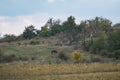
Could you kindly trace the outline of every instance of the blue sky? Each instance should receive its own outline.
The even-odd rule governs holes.
[[[67,17],[71,15],[74,16],[75,16],[77,24],[78,22],[79,24],[81,20],[92,19],[96,17],[97,16],[109,19],[113,22],[113,24],[120,22],[120,0],[0,0],[0,34],[7,34],[5,33],[15,34],[17,35],[23,32],[25,26],[32,24],[36,26],[36,28],[40,29],[41,26],[44,25],[47,20],[52,17],[55,19],[61,19],[62,21],[66,20]]]

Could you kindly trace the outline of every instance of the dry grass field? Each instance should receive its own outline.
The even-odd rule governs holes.
[[[120,64],[118,63],[93,63],[91,64],[58,64],[60,65],[56,64],[50,64],[52,65],[43,64],[45,65],[35,64],[0,64],[0,80],[119,80],[120,78]]]

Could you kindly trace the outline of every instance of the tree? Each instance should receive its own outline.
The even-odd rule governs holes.
[[[86,31],[85,30],[86,34],[86,37],[90,35],[88,34],[92,34],[94,38],[95,37],[98,37],[104,33],[105,34],[110,31],[111,31],[111,26],[112,22],[109,20],[105,18],[97,17],[95,19],[89,20],[86,21],[85,29]]]
[[[29,39],[33,38],[37,36],[37,32],[36,31],[35,26],[31,25],[27,27],[25,27],[24,33],[23,31],[23,36],[25,39]]]
[[[61,32],[62,30],[62,26],[60,24],[60,20],[59,19],[55,21],[54,20],[53,26],[51,28],[51,34],[54,35]]]
[[[51,28],[51,32],[53,36],[54,35],[61,32],[61,25],[56,24],[52,26],[54,27]]]
[[[5,37],[1,39],[0,38],[0,42],[10,42],[18,40],[17,39],[17,37],[15,35],[11,34],[7,34],[3,36]]]
[[[114,53],[114,57],[115,59],[119,59],[120,61],[120,48],[118,51],[117,49]]]
[[[102,50],[105,50],[107,46],[106,47],[107,44],[105,43],[107,43],[104,37],[100,37],[92,41],[92,43],[90,49],[91,47],[91,53],[95,54],[99,54]]]
[[[70,46],[71,45],[75,38],[74,39],[75,33],[75,26],[76,28],[75,18],[72,16],[71,16],[66,19],[68,20],[64,22],[62,27],[62,31],[65,33],[67,38],[68,38],[69,42]]]
[[[112,32],[108,33],[108,40],[107,38],[108,43],[108,47],[109,51],[113,51],[112,52],[116,50],[120,50],[120,29],[116,30]]]
[[[67,33],[71,32],[72,32],[72,31],[76,25],[75,22],[75,18],[72,16],[71,16],[66,19],[68,20],[63,23],[63,31],[65,32],[69,32]]]
[[[46,36],[49,36],[54,35],[60,32],[61,30],[60,20],[59,19],[57,20],[53,20],[53,18],[50,18],[45,25],[45,26],[42,27],[40,33],[40,35],[48,37]]]
[[[99,29],[105,32],[106,33],[110,31],[111,30],[111,26],[112,22],[110,20],[102,18],[100,18],[99,25]]]
[[[54,22],[53,18],[51,18],[47,21],[46,25],[50,30],[53,26]]]
[[[46,26],[41,27],[40,35],[44,37],[47,37],[51,35],[51,32],[49,28],[45,25]]]
[[[86,21],[82,21],[80,25],[81,29],[81,33],[82,33],[81,37],[82,39],[82,43],[85,50],[86,42],[85,44],[86,40]]]

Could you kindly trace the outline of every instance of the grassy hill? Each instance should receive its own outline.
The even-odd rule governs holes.
[[[47,62],[49,57],[51,57],[51,50],[55,50],[59,52],[62,51],[67,55],[69,55],[69,52],[70,54],[72,50],[72,46],[61,46],[55,45],[57,41],[55,40],[57,39],[51,38],[41,38],[39,39],[35,39],[20,41],[8,43],[0,43],[0,47],[1,53],[7,56],[12,55],[11,57],[15,57],[16,58],[15,61],[19,61],[19,59],[22,61],[26,61],[30,62],[32,61],[45,63]]]
[[[64,21],[61,25],[59,22],[55,21],[51,21],[51,27],[46,25],[40,28],[42,29],[40,30],[35,29],[35,26],[31,25],[25,28],[25,29],[22,34],[18,36],[12,35],[5,35],[5,37],[1,39],[0,40],[0,80],[119,80],[120,76],[120,39],[119,34],[120,36],[119,24],[113,25],[112,27],[111,21],[107,19],[99,17],[94,18],[96,19],[81,21],[80,25],[75,23],[75,17],[71,16],[67,18],[67,21]]]
[[[84,57],[82,62],[88,63],[95,62],[108,62],[115,61],[111,58],[104,57],[96,54],[90,54],[87,52],[83,51],[80,47],[81,46],[77,46],[77,49],[75,45],[62,45],[62,46],[58,44],[57,44],[59,40],[56,39],[56,37],[50,37],[46,38],[37,38],[29,40],[25,40],[8,43],[7,42],[3,43],[0,43],[0,49],[1,53],[5,56],[8,56],[4,58],[7,60],[2,62],[11,62],[16,63],[23,62],[34,63],[32,62],[36,63],[45,64],[54,63],[52,64],[57,63],[73,63],[71,59],[71,54],[74,50],[78,50],[82,52],[82,54]],[[61,53],[65,54],[63,56],[67,57],[67,61],[66,59],[65,61],[63,57],[62,59],[57,56],[52,57],[51,52],[52,50],[56,50],[58,52],[57,55],[59,55]]]

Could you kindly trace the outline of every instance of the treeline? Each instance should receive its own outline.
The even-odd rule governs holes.
[[[72,16],[71,16],[67,18],[67,20],[62,23],[61,22],[58,18],[58,20],[53,20],[55,19],[50,18],[45,25],[40,28],[42,29],[35,29],[35,26],[32,25],[25,27],[25,29],[22,34],[18,36],[12,35],[5,35],[5,37],[4,38],[0,40],[0,42],[9,42],[21,40],[28,39],[43,37],[47,37],[54,36],[59,39],[59,43],[57,44],[66,45],[75,45],[80,46],[77,48],[83,48],[84,50],[89,52],[93,54],[98,54],[104,56],[110,57],[111,58],[120,59],[120,23],[118,23],[114,25],[111,24],[113,23],[109,20],[105,18],[97,17],[94,19],[82,21],[81,20],[80,24],[76,24],[75,22],[75,18]]]

